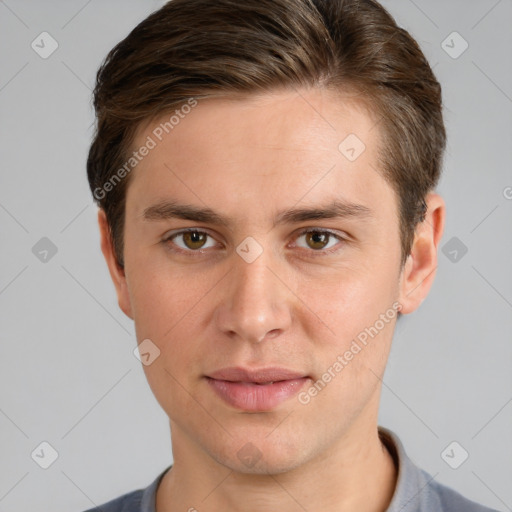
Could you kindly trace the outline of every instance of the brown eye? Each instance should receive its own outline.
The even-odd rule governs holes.
[[[183,234],[183,239],[186,246],[191,249],[200,249],[204,244],[206,240],[207,235],[205,233],[197,232],[187,232]]]
[[[343,245],[347,242],[347,238],[327,230],[319,229],[310,229],[302,230],[297,239],[298,240],[304,239],[304,241],[296,244],[300,247],[311,250],[318,253],[318,255],[325,255],[340,250]]]
[[[326,246],[331,235],[328,233],[318,232],[313,231],[305,233],[306,239],[306,243],[313,249],[317,250],[322,249]]]
[[[208,241],[208,238],[212,238],[208,233],[196,230],[189,230],[187,231],[182,231],[169,236],[164,242],[168,244],[176,245],[180,250],[188,252],[194,252],[211,247],[215,245],[214,239],[210,245],[206,245]]]

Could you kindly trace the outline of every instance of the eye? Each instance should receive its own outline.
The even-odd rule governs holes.
[[[164,243],[169,243],[172,241],[173,244],[178,246],[180,250],[188,252],[199,252],[200,249],[205,249],[215,245],[215,242],[211,245],[205,245],[208,237],[212,238],[207,232],[194,229],[187,230],[184,230],[170,235],[163,240]],[[182,241],[182,245],[174,240]]]
[[[309,228],[302,231],[297,238],[298,241],[304,236],[306,245],[304,246],[298,245],[307,249],[311,249],[316,252],[324,254],[328,254],[334,252],[339,249],[332,250],[333,247],[336,247],[336,241],[341,242],[347,242],[347,239],[340,235],[327,230]]]
[[[208,249],[215,246],[216,242],[209,233],[193,228],[177,232],[172,233],[161,242],[169,246],[171,250],[178,252],[185,252],[203,254],[202,249]],[[298,241],[304,237],[306,245],[297,244],[297,246],[314,251],[318,256],[332,253],[340,249],[336,248],[336,241],[343,243],[349,240],[339,234],[327,230],[311,228],[307,228],[300,232],[296,239]],[[208,246],[208,238],[213,240]],[[170,247],[173,245],[177,247]]]

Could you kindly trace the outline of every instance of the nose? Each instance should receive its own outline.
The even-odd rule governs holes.
[[[227,277],[227,285],[222,291],[222,297],[216,312],[217,327],[225,334],[234,340],[243,340],[253,343],[257,343],[275,338],[287,330],[291,323],[291,314],[290,310],[294,296],[292,292],[286,285],[286,276],[279,272],[279,265],[272,259],[271,251],[267,249],[255,260],[249,263],[237,254],[233,254],[234,262],[232,270]]]

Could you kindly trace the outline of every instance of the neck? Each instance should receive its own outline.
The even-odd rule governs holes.
[[[271,510],[290,512],[300,510],[321,510],[328,512],[343,510],[347,512],[384,512],[391,501],[396,484],[397,472],[391,456],[380,440],[376,425],[365,430],[358,429],[348,434],[333,447],[328,454],[324,454],[296,469],[275,475],[257,475],[236,472],[206,456],[200,448],[190,449],[190,438],[174,424],[172,430],[174,466],[163,478],[157,492],[157,512],[197,511],[206,512],[222,510],[228,512],[243,510],[249,512],[264,512]]]

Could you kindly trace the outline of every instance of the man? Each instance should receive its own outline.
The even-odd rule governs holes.
[[[445,217],[444,201],[436,192],[445,144],[440,87],[416,42],[374,0],[173,0],[141,23],[111,51],[98,74],[94,100],[99,125],[88,158],[88,180],[98,204],[102,248],[123,312],[133,319],[144,369],[153,393],[169,417],[174,462],[147,487],[111,501],[99,510],[140,512],[213,511],[479,511],[490,510],[441,485],[412,463],[395,433],[376,425],[382,379],[397,319],[418,309],[433,283]]]

